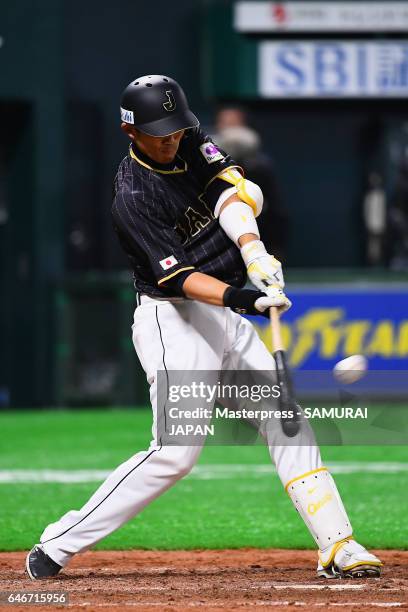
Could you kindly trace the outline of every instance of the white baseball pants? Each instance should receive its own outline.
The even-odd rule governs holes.
[[[164,408],[157,405],[157,387],[156,374],[158,370],[199,370],[206,371],[237,370],[258,370],[267,371],[275,368],[274,360],[257,334],[252,324],[229,309],[183,299],[170,301],[142,296],[140,306],[136,308],[133,326],[133,340],[136,351],[147,376],[153,413],[153,438],[148,450],[140,452],[115,469],[81,509],[68,511],[60,520],[47,526],[42,535],[40,542],[45,552],[58,564],[65,566],[74,554],[88,549],[125,523],[192,469],[202,449],[200,446],[161,446],[155,438],[157,413]],[[268,440],[270,454],[283,484],[307,472],[321,467],[320,453],[316,445],[274,445]]]

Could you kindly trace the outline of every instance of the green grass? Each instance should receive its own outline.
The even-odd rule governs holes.
[[[186,478],[147,508],[143,513],[99,544],[97,548],[112,549],[140,548],[157,549],[242,547],[247,546],[299,548],[314,546],[312,539],[291,505],[276,476],[264,475],[251,476],[250,471],[225,479],[201,480]],[[0,469],[111,469],[139,450],[145,449],[150,439],[151,410],[73,411],[14,412],[0,413],[1,446]],[[352,520],[356,536],[368,547],[408,548],[408,527],[405,516],[408,482],[407,474],[360,474],[337,474],[336,480]],[[69,509],[78,509],[95,489],[96,483],[74,484],[0,484],[1,511],[0,516],[0,550],[17,550],[29,548],[39,537],[45,525],[56,520]],[[325,461],[407,461],[406,447],[325,447],[322,452]],[[268,464],[269,456],[266,447],[213,447],[204,448],[199,464]]]

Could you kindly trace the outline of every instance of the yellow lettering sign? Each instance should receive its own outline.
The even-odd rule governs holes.
[[[378,355],[384,357],[392,357],[394,350],[394,333],[392,321],[385,320],[380,322],[373,330],[372,336],[368,343],[365,350],[365,354],[368,356]]]
[[[405,321],[400,324],[398,333],[397,344],[397,356],[405,359],[408,355],[408,321]]]
[[[321,360],[340,359],[353,354],[363,354],[369,356],[378,356],[385,359],[394,358],[408,358],[408,320],[399,323],[386,319],[375,322],[368,320],[347,320],[345,311],[341,308],[317,308],[309,310],[292,323],[282,323],[282,333],[285,346],[288,352],[290,366],[295,367],[302,366],[312,353],[316,353]],[[258,334],[272,352],[270,325],[257,326]]]

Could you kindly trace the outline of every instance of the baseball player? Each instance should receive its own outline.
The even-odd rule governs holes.
[[[292,305],[285,295],[281,264],[266,251],[260,238],[256,218],[262,210],[262,193],[258,186],[245,178],[242,170],[202,132],[198,120],[189,108],[184,92],[176,81],[166,76],[152,75],[133,80],[124,91],[121,104],[122,129],[130,139],[129,151],[121,163],[115,180],[112,212],[114,228],[133,270],[137,301],[133,325],[133,343],[148,380],[153,414],[153,438],[148,450],[137,453],[115,470],[80,510],[72,510],[45,528],[39,543],[27,554],[26,569],[32,579],[54,576],[78,553],[88,549],[129,520],[191,470],[200,454],[202,445],[164,445],[157,433],[156,423],[166,407],[158,399],[157,376],[160,371],[207,371],[218,374],[222,370],[272,371],[275,367],[274,359],[259,338],[252,324],[239,314],[268,314],[270,307],[276,307],[282,313]],[[353,539],[351,524],[332,477],[322,464],[319,450],[315,444],[301,444],[301,430],[296,444],[269,445],[269,451],[283,485],[318,546],[318,575],[326,578],[379,576],[382,562]],[[243,289],[248,276],[257,290]]]

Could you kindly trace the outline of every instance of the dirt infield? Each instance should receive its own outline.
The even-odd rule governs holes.
[[[69,592],[70,606],[1,605],[0,609],[16,612],[31,609],[38,611],[54,609],[85,610],[125,610],[136,609],[146,611],[169,610],[178,612],[195,608],[212,611],[249,609],[294,610],[328,609],[347,611],[390,609],[408,610],[408,552],[394,551],[376,551],[385,564],[381,579],[326,581],[315,577],[316,554],[310,551],[301,551],[244,549],[238,550],[161,552],[157,551],[89,552],[75,558],[67,569],[55,579],[35,582],[29,581],[24,572],[25,553],[0,553],[1,577],[0,591],[43,591]]]

